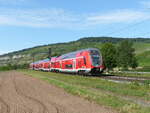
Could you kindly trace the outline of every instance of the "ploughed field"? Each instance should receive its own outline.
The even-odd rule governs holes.
[[[71,95],[67,93],[62,89],[52,85],[48,84],[48,83],[36,78],[30,77],[32,76],[27,76],[20,72],[12,71],[8,71],[10,72],[0,72],[0,113],[111,113],[115,112],[112,109],[101,106],[89,101],[79,97]]]

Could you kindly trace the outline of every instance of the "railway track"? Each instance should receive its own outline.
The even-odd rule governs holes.
[[[150,77],[140,77],[126,76],[117,75],[109,74],[103,74],[89,75],[83,75],[85,74],[79,75],[78,73],[79,76],[92,77],[102,78],[102,79],[115,81],[118,82],[116,81],[121,82],[136,82],[134,81],[138,82],[143,83],[146,81],[149,81],[149,85],[150,83]],[[62,73],[65,74],[69,75],[72,74],[72,75],[76,75],[78,74],[68,73]]]
[[[118,81],[119,83],[119,81],[122,82],[133,82],[138,81],[136,82],[144,83],[146,81],[150,81],[150,77],[140,77],[126,76],[112,75],[108,75],[102,74],[102,75],[98,77],[108,80]]]

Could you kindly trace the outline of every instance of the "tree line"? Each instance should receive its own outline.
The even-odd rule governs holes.
[[[138,65],[137,60],[135,56],[135,49],[133,47],[133,42],[126,40],[123,41],[118,44],[115,44],[115,45],[112,43],[104,43],[101,49],[102,54],[104,61],[104,63],[108,71],[111,70],[116,67],[126,70],[129,68],[136,68]]]
[[[13,64],[14,65],[10,64],[8,64],[4,66],[0,66],[0,71],[6,71],[11,70],[24,69],[28,69],[29,68],[29,64],[17,64],[19,65]]]

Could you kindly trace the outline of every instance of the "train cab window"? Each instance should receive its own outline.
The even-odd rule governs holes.
[[[69,68],[73,68],[73,65],[72,64],[69,64],[65,65],[65,67],[71,69]]]
[[[90,52],[92,61],[93,66],[99,66],[101,61],[100,59],[100,55],[99,51],[93,50],[91,50],[91,54]]]
[[[99,66],[100,64],[100,56],[96,55],[93,55],[92,57],[93,65],[95,66]]]

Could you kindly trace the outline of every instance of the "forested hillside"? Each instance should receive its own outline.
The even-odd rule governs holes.
[[[122,38],[104,37],[85,37],[87,38],[82,38],[76,41],[75,41],[64,43],[49,44],[49,45],[38,46],[31,48],[26,49],[14,52],[3,55],[0,56],[0,65],[11,64],[24,64],[32,62],[32,56],[35,55],[35,60],[39,60],[42,59],[47,58],[48,54],[44,53],[47,52],[48,52],[48,48],[51,48],[52,52],[52,56],[56,56],[69,52],[85,48],[89,48],[91,47],[98,48],[100,49],[104,43],[109,42],[114,43],[112,44],[117,44],[122,41],[124,40],[128,40],[132,42],[133,42],[135,50],[136,50],[136,55],[139,61],[139,64],[142,66],[149,66],[150,64],[150,39],[148,38]],[[142,58],[144,57],[145,59]]]

